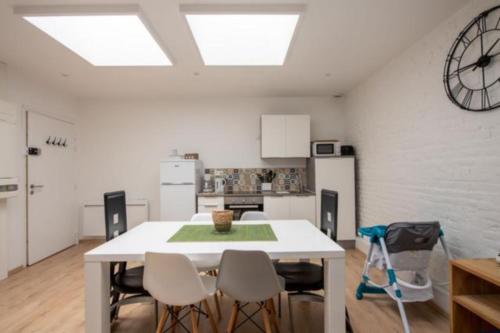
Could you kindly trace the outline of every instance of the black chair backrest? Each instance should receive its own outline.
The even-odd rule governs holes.
[[[126,232],[127,230],[126,201],[125,191],[117,191],[115,192],[109,192],[104,194],[106,240],[108,241]],[[110,278],[111,286],[115,285],[114,278],[114,274],[122,274],[126,269],[126,262],[110,262]]]
[[[388,252],[391,253],[396,253],[406,251],[413,251],[432,250],[439,238],[440,232],[440,226],[439,222],[399,222],[397,223],[393,223],[388,226],[385,232],[384,238]]]
[[[321,231],[328,235],[332,240],[337,241],[337,232],[338,224],[337,220],[338,216],[338,193],[335,191],[322,189],[321,194],[321,216],[320,218],[321,222],[320,227]]]
[[[118,191],[114,192],[109,192],[104,194],[105,219],[106,231],[106,240],[108,241],[126,232],[127,230],[126,202],[125,192],[123,191]]]

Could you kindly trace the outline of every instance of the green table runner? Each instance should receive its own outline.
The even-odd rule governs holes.
[[[227,233],[220,233],[215,230],[213,225],[185,225],[174,234],[167,242],[215,242],[238,241],[278,241],[270,225],[268,224],[233,224],[231,231]]]

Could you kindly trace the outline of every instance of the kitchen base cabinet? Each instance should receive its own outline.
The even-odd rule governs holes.
[[[314,194],[310,196],[280,196],[276,197],[268,196],[264,197],[264,212],[268,215],[270,219],[304,219],[309,221],[314,225],[316,222],[316,217],[315,204],[316,202]]]
[[[316,223],[316,200],[315,196],[290,196],[290,219],[305,219],[309,221],[314,224]]]
[[[224,199],[221,195],[220,197],[198,197],[198,201],[197,210],[198,213],[210,213],[214,210],[223,210],[224,208]]]
[[[264,211],[270,219],[290,219],[290,204],[289,197],[264,197]]]

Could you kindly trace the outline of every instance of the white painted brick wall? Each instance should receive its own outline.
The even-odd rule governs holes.
[[[347,141],[355,146],[358,159],[358,223],[364,226],[401,221],[440,221],[445,230],[446,237],[455,257],[493,257],[500,249],[500,109],[492,112],[476,113],[463,111],[454,106],[447,98],[441,79],[446,56],[453,41],[464,26],[482,10],[500,3],[496,1],[476,0],[472,2],[348,94],[346,100],[346,110],[348,122]],[[434,258],[432,274],[435,279],[442,280],[446,278],[447,268],[441,254]]]

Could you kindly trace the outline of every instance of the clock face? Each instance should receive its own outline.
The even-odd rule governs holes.
[[[446,92],[451,101],[462,109],[473,111],[486,111],[500,107],[500,5],[482,13],[468,24],[455,41],[447,57],[444,73],[444,81]]]

